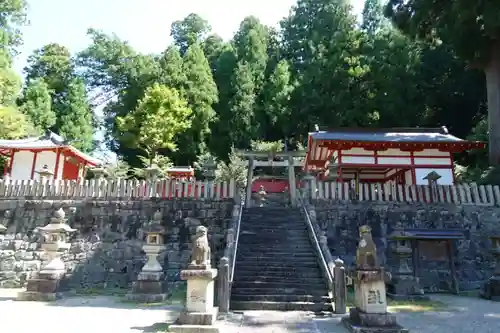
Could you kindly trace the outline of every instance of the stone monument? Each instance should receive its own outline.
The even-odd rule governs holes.
[[[384,332],[393,333],[405,333],[410,332],[397,324],[396,316],[387,312],[387,302],[385,285],[385,281],[389,276],[380,265],[377,259],[376,251],[376,247],[371,234],[371,228],[366,225],[359,227],[360,237],[356,257],[356,270],[354,278],[355,298],[355,308],[351,308],[349,316],[342,318],[342,322],[350,332],[361,333],[375,332],[380,333]]]
[[[163,302],[168,296],[164,293],[164,275],[162,266],[157,259],[159,252],[164,248],[163,241],[164,228],[161,224],[162,216],[161,212],[157,211],[153,216],[153,220],[146,226],[144,232],[146,235],[145,243],[142,248],[147,256],[147,261],[138,276],[138,280],[133,283],[133,292],[127,295],[128,299],[143,303]]]
[[[218,312],[218,308],[214,306],[214,279],[217,275],[217,269],[212,269],[210,260],[211,256],[207,233],[207,228],[203,226],[198,226],[194,238],[193,237],[191,260],[186,270],[181,270],[181,280],[187,280],[187,297],[185,309],[181,314],[174,325],[169,326],[169,332],[177,332],[181,333],[190,332],[209,332],[218,333],[220,329],[214,326]]]
[[[494,301],[500,301],[500,235],[495,235],[490,237],[492,244],[492,249],[491,251],[496,261],[495,268],[493,274],[484,285],[480,295],[484,298]]]
[[[66,272],[65,264],[60,257],[61,252],[68,250],[71,245],[68,241],[67,237],[69,233],[75,232],[76,230],[67,225],[64,212],[61,208],[54,212],[49,224],[39,229],[43,236],[43,242],[41,246],[45,253],[48,263],[34,276],[27,280],[27,291],[19,293],[18,300],[45,301],[49,301],[62,297],[62,291],[60,283]]]

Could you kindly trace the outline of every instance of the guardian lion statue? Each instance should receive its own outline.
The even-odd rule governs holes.
[[[372,238],[371,229],[368,225],[364,225],[359,228],[360,236],[360,240],[358,246],[356,257],[356,265],[358,269],[375,269],[380,267],[377,259],[376,246]]]
[[[196,229],[196,232],[193,238],[192,248],[191,261],[188,268],[198,268],[207,269],[211,268],[211,252],[209,244],[207,235],[208,231],[206,227],[202,226],[198,226]]]

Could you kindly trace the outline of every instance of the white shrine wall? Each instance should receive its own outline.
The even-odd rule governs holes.
[[[35,164],[35,169],[34,178],[35,180],[39,180],[40,178],[38,173],[36,172],[44,167],[44,165],[47,165],[48,170],[52,171],[53,172],[55,171],[56,157],[57,156],[55,152],[51,151],[40,151],[42,152],[38,152]],[[31,178],[26,178],[29,179]]]
[[[31,174],[32,166],[34,155],[34,153],[29,151],[18,151],[13,154],[12,167],[10,173],[11,179],[16,180],[27,180],[31,179]]]
[[[10,175],[12,180],[31,180],[31,173],[33,165],[33,161],[35,157],[35,153],[30,151],[16,151],[13,156],[12,169]],[[50,171],[55,172],[56,158],[57,154],[53,151],[41,151],[36,154],[35,169],[33,180],[39,180],[39,174],[35,171],[42,169],[45,164]],[[60,159],[58,167],[57,178],[61,180],[64,166],[64,154],[60,152]]]
[[[378,179],[386,179],[401,170],[415,168],[415,176],[416,185],[424,185],[428,184],[427,180],[422,179],[433,170],[442,177],[437,182],[441,185],[454,185],[452,157],[450,152],[444,152],[437,149],[427,149],[420,151],[410,152],[392,148],[382,151],[365,150],[364,148],[352,148],[347,150],[335,151],[333,156],[341,155],[341,160],[340,165],[347,168],[355,168],[358,164],[360,169],[366,168],[359,176],[360,183],[365,179],[375,180]],[[368,172],[370,166],[379,166],[382,168],[387,167],[391,169],[384,174]],[[408,170],[404,172],[405,184],[414,184],[412,170]],[[355,178],[355,173],[347,171],[342,173],[342,178],[347,181]],[[338,175],[335,172],[329,174],[330,179]]]

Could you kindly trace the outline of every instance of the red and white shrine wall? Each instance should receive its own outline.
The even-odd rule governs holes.
[[[18,180],[39,179],[39,175],[36,171],[40,170],[46,165],[49,170],[54,173],[54,179],[78,179],[78,177],[83,176],[84,170],[84,164],[71,156],[68,152],[60,151],[57,154],[55,150],[14,150],[9,168],[11,179]]]
[[[450,152],[442,151],[435,149],[425,149],[418,151],[409,151],[393,148],[389,148],[385,150],[367,150],[363,148],[352,148],[345,150],[338,150],[333,152],[333,156],[337,162],[338,167],[337,174],[329,173],[329,178],[341,177],[343,181],[353,179],[357,176],[360,182],[378,182],[395,181],[402,184],[411,184],[424,185],[429,183],[423,178],[433,171],[441,176],[437,183],[441,185],[450,185],[454,184],[453,166],[453,158]]]

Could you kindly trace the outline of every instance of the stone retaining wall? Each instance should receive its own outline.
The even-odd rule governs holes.
[[[456,242],[456,258],[455,263],[461,289],[474,289],[480,287],[483,281],[490,277],[494,266],[494,260],[490,252],[491,246],[488,235],[500,233],[500,208],[489,206],[438,204],[433,205],[420,203],[360,202],[346,202],[318,200],[314,203],[316,210],[316,216],[318,224],[328,238],[328,244],[333,256],[338,256],[345,260],[347,266],[354,264],[358,235],[358,227],[364,224],[371,225],[373,237],[378,247],[379,257],[385,265],[392,269],[394,268],[393,256],[388,247],[389,243],[387,237],[394,228],[462,229],[465,233],[465,239]],[[448,290],[449,282],[449,267],[447,262],[434,262],[421,257],[421,276],[424,287],[427,291],[439,291]]]
[[[178,281],[180,270],[189,259],[191,242],[190,238],[196,227],[201,224],[208,227],[213,257],[213,263],[217,263],[225,248],[225,234],[232,215],[233,201],[171,200],[112,201],[95,201],[89,200],[59,201],[7,200],[0,201],[0,224],[6,211],[10,211],[10,217],[3,220],[3,225],[7,227],[7,233],[0,236],[0,287],[18,287],[23,286],[30,273],[39,269],[44,262],[44,255],[40,248],[39,236],[32,230],[48,223],[51,215],[55,210],[61,207],[65,210],[69,225],[79,230],[71,237],[71,249],[62,255],[69,271],[73,272],[68,282],[71,288],[125,288],[134,280],[146,261],[146,257],[141,248],[144,235],[141,230],[142,225],[151,220],[155,211],[160,210],[163,214],[162,224],[166,227],[165,250],[160,253],[159,260],[164,266],[167,281]]]

